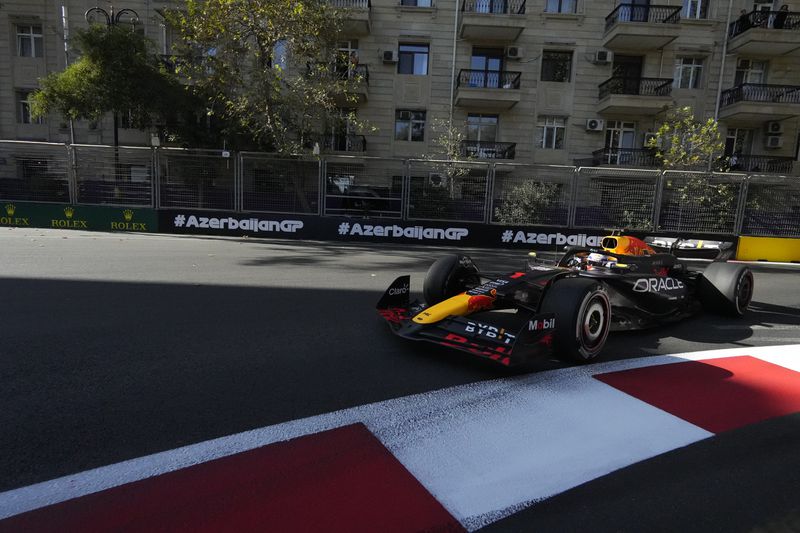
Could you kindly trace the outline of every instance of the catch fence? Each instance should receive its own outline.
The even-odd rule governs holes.
[[[0,141],[0,201],[26,201],[50,203],[273,213],[428,221],[468,222],[494,225],[539,226],[588,229],[622,228],[673,233],[800,237],[800,179],[791,176],[733,173],[709,173],[547,165],[531,165],[485,161],[449,161],[348,156],[286,157],[263,153],[106,146]]]

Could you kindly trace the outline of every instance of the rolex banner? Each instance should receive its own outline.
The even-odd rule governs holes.
[[[27,227],[105,231],[156,232],[158,220],[154,209],[124,207],[116,207],[36,203],[12,201],[0,201],[0,227]]]

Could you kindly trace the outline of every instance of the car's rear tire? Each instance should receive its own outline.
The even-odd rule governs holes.
[[[480,284],[480,280],[477,267],[467,255],[451,254],[438,259],[428,268],[423,285],[423,296],[428,305],[433,305]]]
[[[754,285],[753,274],[747,266],[739,264],[720,262],[713,262],[703,271],[698,281],[698,296],[705,309],[715,312],[732,316],[743,316],[752,300]]]
[[[541,313],[554,313],[555,317],[554,346],[555,352],[560,358],[574,362],[585,363],[592,361],[601,353],[610,330],[611,318],[611,307],[608,295],[601,285],[594,280],[578,278],[568,278],[557,281],[546,293],[540,307]]]

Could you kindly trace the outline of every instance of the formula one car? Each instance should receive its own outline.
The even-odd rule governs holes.
[[[732,316],[741,316],[746,312],[754,290],[753,274],[745,265],[712,261],[703,272],[690,271],[673,253],[658,253],[644,241],[631,236],[614,235],[603,238],[600,249],[569,247],[558,261],[548,264],[530,254],[524,269],[505,274],[482,273],[467,255],[452,254],[438,259],[428,268],[423,287],[424,302],[410,302],[410,276],[397,277],[377,304],[378,311],[396,334],[407,339],[428,341],[490,359],[506,366],[525,365],[534,357],[552,355],[579,363],[591,361],[600,354],[610,331],[642,329],[689,317],[703,308]]]

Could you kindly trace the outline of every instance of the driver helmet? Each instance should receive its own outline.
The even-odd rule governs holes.
[[[600,253],[590,253],[586,259],[588,264],[599,267],[606,267],[610,268],[617,263],[617,258],[613,256],[607,255]]]

